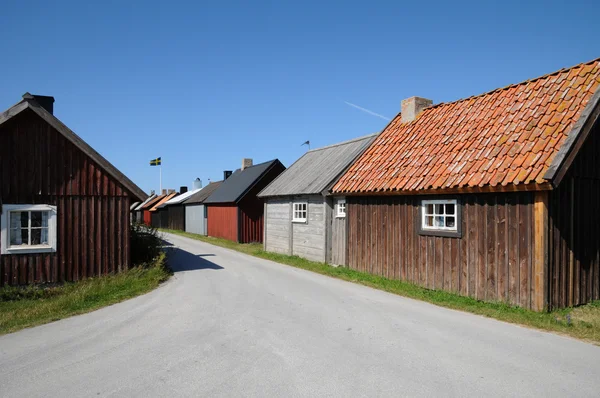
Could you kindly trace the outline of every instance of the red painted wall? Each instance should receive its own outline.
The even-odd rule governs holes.
[[[222,238],[237,242],[238,240],[238,207],[232,204],[221,204],[217,205],[207,205],[208,213],[208,236],[210,236]]]
[[[128,193],[119,183],[57,131],[29,109],[0,126],[0,204],[49,204],[57,207],[57,251],[53,253],[31,254],[8,254],[0,256],[0,286],[39,283],[73,281],[127,269],[130,261],[129,242],[130,207],[131,201]]]
[[[152,213],[148,210],[143,210],[143,223],[148,226],[151,226],[151,215]]]

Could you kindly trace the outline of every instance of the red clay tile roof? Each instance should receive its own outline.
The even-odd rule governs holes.
[[[600,83],[600,58],[541,77],[454,102],[435,105],[424,110],[413,122],[402,124],[399,113],[334,186],[333,191],[340,193],[360,193],[394,191],[411,191],[468,187],[477,187],[548,182],[543,177],[566,138]]]

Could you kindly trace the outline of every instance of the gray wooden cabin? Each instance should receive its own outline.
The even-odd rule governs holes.
[[[222,181],[218,181],[216,182],[212,182],[193,195],[183,203],[185,211],[185,231],[191,233],[207,236],[207,211],[204,202],[220,185]]]
[[[345,197],[331,197],[330,189],[341,175],[367,147],[377,134],[366,136],[325,147],[311,150],[306,153],[262,191],[257,195],[265,201],[264,236],[264,247],[266,251],[295,255],[315,261],[325,262],[336,265],[346,265],[346,238]]]

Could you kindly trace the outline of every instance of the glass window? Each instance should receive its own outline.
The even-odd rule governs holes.
[[[9,246],[36,246],[49,244],[49,226],[48,222],[49,216],[49,211],[12,211],[9,213],[10,225],[10,237]]]
[[[457,220],[457,200],[422,200],[422,229],[426,230],[457,231],[457,227],[459,220]]]
[[[293,214],[292,221],[297,222],[306,222],[307,220],[307,203],[305,202],[295,202],[297,203],[293,203]]]
[[[342,217],[340,218],[346,217],[346,200],[344,199],[338,199],[336,205],[336,217]]]
[[[25,253],[29,250],[55,252],[56,244],[56,208],[48,205],[4,205],[5,211],[1,214],[0,219],[2,227],[1,234],[2,243],[0,245],[2,254],[21,253]]]

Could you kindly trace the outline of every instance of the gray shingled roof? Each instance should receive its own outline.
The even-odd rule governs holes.
[[[311,194],[320,194],[331,187],[339,177],[367,147],[378,134],[370,135],[308,151],[270,184],[259,193],[258,197],[281,196]]]
[[[238,169],[217,188],[203,203],[231,203],[238,202],[251,187],[269,170],[275,165],[281,162],[277,159],[266,162],[249,167],[243,170]]]
[[[222,181],[216,181],[210,183],[199,191],[183,202],[184,205],[195,204],[201,204],[221,185]]]

